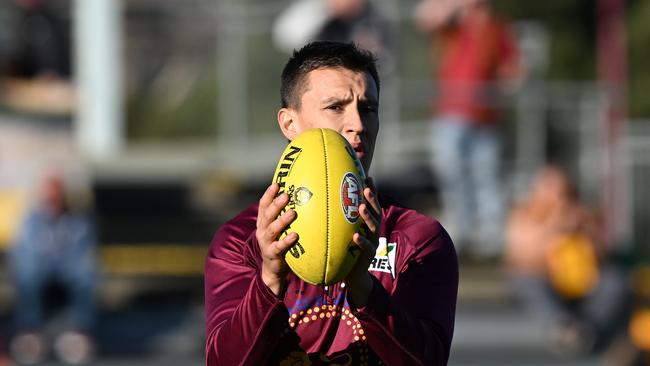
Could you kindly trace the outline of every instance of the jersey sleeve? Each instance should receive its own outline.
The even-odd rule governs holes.
[[[206,355],[206,365],[255,365],[264,364],[266,359],[272,354],[278,340],[277,334],[281,334],[287,326],[286,309],[280,299],[264,284],[259,273],[259,266],[252,254],[257,246],[254,230],[249,227],[237,225],[231,222],[225,225],[218,231],[210,247],[205,264]]]
[[[359,320],[366,334],[367,341],[375,353],[388,365],[446,365],[449,355],[453,333],[458,282],[458,266],[456,254],[451,240],[448,235],[436,221],[430,221],[436,226],[435,230],[426,230],[432,233],[430,237],[422,236],[422,242],[415,246],[420,248],[418,252],[413,254],[402,267],[396,277],[392,291],[388,292],[377,278],[373,277],[374,285],[367,305],[362,308],[351,308]],[[403,234],[402,242],[409,240],[408,234]]]

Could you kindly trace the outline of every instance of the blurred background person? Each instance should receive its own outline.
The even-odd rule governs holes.
[[[10,345],[10,352],[17,362],[25,364],[37,363],[45,359],[47,347],[45,329],[47,324],[46,317],[51,299],[47,298],[48,290],[53,284],[64,290],[68,312],[62,332],[58,328],[54,348],[58,358],[67,363],[77,364],[88,361],[92,348],[91,336],[95,320],[95,284],[97,272],[95,256],[96,244],[96,232],[90,217],[84,213],[73,210],[66,195],[66,187],[62,176],[57,173],[48,173],[39,183],[38,204],[27,214],[18,237],[9,254],[9,265],[16,292],[15,315],[16,334]]]
[[[3,92],[2,98],[5,105],[15,110],[41,114],[65,115],[70,114],[74,104],[74,90],[70,77],[71,71],[70,26],[53,11],[44,0],[12,0],[5,10],[13,16],[3,25],[9,42],[2,47],[0,54],[0,73]]]
[[[50,10],[42,0],[12,0],[13,5],[10,10],[15,14],[10,25],[13,38],[13,43],[8,46],[7,58],[4,64],[4,73],[9,76],[21,78],[53,77],[68,78],[70,74],[70,53],[68,28],[58,15]]]
[[[571,181],[561,169],[550,166],[542,169],[533,183],[527,196],[513,208],[507,221],[505,264],[511,276],[515,294],[528,310],[543,324],[550,327],[548,334],[552,345],[557,350],[571,354],[586,353],[605,345],[621,322],[626,289],[622,274],[609,263],[603,241],[602,224],[595,213],[578,200]]]
[[[392,61],[395,56],[392,51],[393,41],[389,22],[377,6],[370,0],[297,0],[279,14],[274,23],[272,31],[273,41],[277,48],[287,53],[291,53],[311,41],[321,40],[343,42],[352,42],[376,55],[379,61],[380,70]]]
[[[502,144],[499,131],[499,99],[507,83],[510,88],[521,79],[519,54],[509,24],[492,13],[489,2],[485,0],[422,0],[416,9],[415,20],[419,29],[430,35],[437,64],[435,72],[437,94],[432,104],[435,116],[432,130],[431,145],[433,168],[440,184],[443,221],[450,232],[461,254],[468,249],[480,258],[495,258],[501,253],[503,224],[504,196],[501,167]]]

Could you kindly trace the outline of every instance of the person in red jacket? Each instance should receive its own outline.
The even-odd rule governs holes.
[[[284,260],[284,254],[298,238],[296,232],[278,240],[279,235],[296,217],[292,209],[277,217],[289,200],[285,192],[279,196],[277,183],[270,185],[259,201],[222,226],[216,234],[208,252],[205,267],[206,365],[321,365],[334,364],[357,365],[445,365],[448,361],[453,332],[458,283],[458,264],[452,240],[438,222],[415,211],[395,205],[378,196],[370,181],[359,210],[367,228],[366,235],[355,233],[352,240],[363,251],[360,259],[344,281],[328,286],[316,286],[305,283],[292,273]],[[330,128],[340,132],[351,144],[367,172],[370,167],[379,126],[379,81],[373,55],[349,43],[313,42],[294,53],[283,70],[281,91],[282,107],[276,116],[283,135],[290,140],[309,128]]]
[[[416,21],[419,28],[431,37],[433,54],[437,60],[434,72],[438,90],[431,104],[433,114],[430,140],[432,169],[438,179],[443,215],[443,221],[454,239],[460,254],[468,254],[479,259],[495,259],[502,254],[503,235],[505,212],[505,196],[501,156],[503,150],[502,115],[504,103],[503,97],[514,92],[523,80],[524,75],[516,40],[511,24],[493,11],[489,0],[421,0],[416,10]]]

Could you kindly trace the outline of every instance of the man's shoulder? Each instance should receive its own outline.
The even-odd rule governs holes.
[[[222,224],[216,232],[211,242],[209,252],[213,254],[219,251],[237,251],[237,247],[249,237],[256,229],[256,220],[258,208],[258,204],[256,203],[248,207],[231,219]]]
[[[431,217],[411,208],[406,207],[396,203],[391,203],[383,207],[384,213],[384,217],[386,228],[397,229],[402,229],[400,230],[411,228],[412,231],[421,232],[426,235],[437,235],[443,231],[444,229],[436,218]]]
[[[236,228],[244,229],[251,228],[255,228],[258,209],[258,202],[249,206],[243,210],[239,212],[236,216],[227,221],[221,226],[219,230],[228,230]]]
[[[453,248],[453,242],[444,228],[437,219],[426,215],[414,209],[405,207],[397,204],[391,204],[384,207],[384,225],[386,237],[397,236],[403,239],[404,245],[413,246],[415,250],[421,250],[426,248],[430,250],[438,250],[448,248]]]

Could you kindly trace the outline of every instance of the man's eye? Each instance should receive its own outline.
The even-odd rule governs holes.
[[[342,109],[343,108],[339,105],[331,105],[327,107],[327,109],[335,111],[341,111]]]

